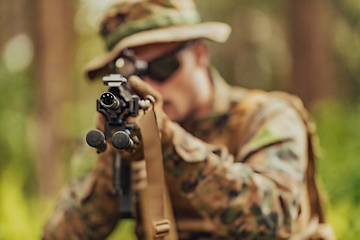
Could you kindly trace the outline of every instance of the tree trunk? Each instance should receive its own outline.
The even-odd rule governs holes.
[[[333,90],[333,85],[332,76],[333,74],[331,54],[331,29],[332,25],[331,19],[332,7],[330,2],[325,0],[291,0],[289,4],[290,38],[293,55],[293,63],[292,82],[290,91],[301,97],[307,107],[311,108],[318,100],[330,97]]]
[[[38,9],[38,34],[36,44],[36,67],[38,99],[37,103],[37,120],[39,141],[38,150],[38,165],[40,190],[43,195],[51,196],[58,190],[60,183],[60,172],[64,157],[65,139],[61,129],[67,124],[61,121],[61,112],[65,103],[69,100],[71,91],[72,50],[73,30],[72,15],[73,11],[70,0],[36,0]]]
[[[34,26],[34,22],[31,17],[33,12],[28,9],[34,10],[30,7],[33,0],[24,1],[20,0],[14,0],[10,1],[6,0],[0,0],[0,24],[1,28],[0,37],[0,48],[9,40],[17,34],[21,33],[25,33],[31,37],[33,34]]]

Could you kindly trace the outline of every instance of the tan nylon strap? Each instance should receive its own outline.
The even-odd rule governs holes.
[[[168,187],[166,187],[165,198],[165,218],[169,220],[170,222],[170,231],[168,235],[166,236],[165,236],[164,240],[178,240],[177,227],[175,223],[175,218],[173,212],[173,208],[168,189]]]
[[[154,238],[159,239],[163,239],[163,237],[169,233],[170,227],[170,222],[165,219],[165,182],[163,169],[163,162],[161,145],[154,109],[149,109],[140,122],[140,128],[146,164],[147,178],[148,185],[147,192],[150,210],[149,208],[154,230]]]

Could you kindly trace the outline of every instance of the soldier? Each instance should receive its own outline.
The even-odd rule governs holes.
[[[227,85],[218,73],[209,63],[209,55],[204,39],[225,43],[231,30],[227,24],[213,22],[201,23],[192,0],[124,0],[115,3],[107,11],[102,21],[100,30],[109,52],[93,60],[87,67],[87,76],[91,79],[110,73],[120,73],[129,78],[132,87],[139,96],[153,95],[156,99],[155,110],[162,143],[164,170],[167,184],[171,186],[170,193],[179,239],[334,239],[331,228],[324,223],[324,218],[314,176],[314,151],[313,142],[314,126],[301,102],[297,97],[280,92],[267,93],[259,90],[248,90]],[[85,177],[66,186],[60,195],[55,212],[44,228],[43,239],[106,239],[120,218],[117,208],[118,201],[112,192],[112,148],[104,152],[99,155],[95,169]],[[96,126],[101,130],[105,120],[101,114],[96,114]],[[139,153],[123,155],[130,160],[135,160]]]

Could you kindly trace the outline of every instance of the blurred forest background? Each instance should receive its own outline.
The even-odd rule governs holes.
[[[55,196],[60,187],[71,179],[73,166],[77,164],[77,157],[72,157],[74,152],[86,153],[90,150],[82,146],[86,132],[93,127],[93,115],[95,111],[95,100],[106,88],[101,82],[89,83],[85,81],[82,71],[84,65],[106,49],[97,34],[98,17],[109,0],[0,0],[0,240],[40,239],[42,226],[53,210]],[[250,88],[258,88],[266,90],[284,90],[299,95],[311,111],[317,123],[321,146],[317,177],[326,201],[327,218],[339,239],[360,239],[360,159],[360,0],[278,0],[274,1],[266,0],[196,0],[204,21],[219,21],[229,23],[233,28],[232,36],[226,44],[209,43],[213,63],[230,83]],[[125,222],[109,239],[125,234],[130,239],[135,239],[132,232],[133,222]]]

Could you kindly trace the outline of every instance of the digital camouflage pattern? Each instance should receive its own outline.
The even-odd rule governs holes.
[[[314,177],[307,174],[310,165],[308,156],[313,126],[305,118],[306,113],[303,108],[294,106],[293,102],[299,103],[297,99],[285,94],[274,94],[248,90],[228,86],[214,70],[212,76],[215,87],[215,96],[212,114],[204,118],[194,120],[186,126],[174,125],[175,131],[171,147],[163,155],[165,173],[171,196],[179,233],[188,231],[181,228],[181,222],[194,220],[210,222],[211,228],[204,229],[198,228],[198,232],[211,231],[210,239],[290,239],[333,239],[332,233],[328,226],[319,223],[318,211],[311,206],[312,199],[319,197],[316,190],[307,192],[307,184]],[[44,239],[105,239],[121,217],[117,210],[117,199],[112,193],[111,179],[112,171],[111,160],[112,156],[110,151],[100,154],[95,170],[84,178],[65,187],[59,198],[55,212],[44,228]],[[292,102],[285,98],[297,100]]]
[[[108,8],[101,21],[100,28],[100,33],[104,40],[108,52],[97,57],[86,66],[86,76],[91,79],[109,74],[108,64],[119,55],[121,51],[127,48],[154,43],[184,41],[201,38],[219,42],[225,42],[230,34],[231,28],[228,24],[216,22],[209,22],[201,23],[199,14],[193,1],[191,0],[118,0],[111,3],[110,7]]]
[[[137,1],[121,0],[111,5],[107,11],[100,26],[100,32],[104,39],[108,50],[110,50],[122,39],[126,37],[142,31],[151,29],[152,30],[177,25],[195,24],[200,22],[200,17],[193,2],[188,0],[177,1],[165,0],[157,0]]]

